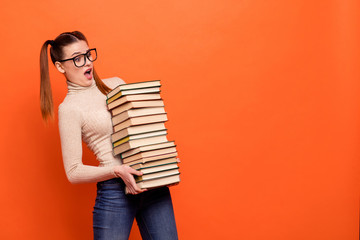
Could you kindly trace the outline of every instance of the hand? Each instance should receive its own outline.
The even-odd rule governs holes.
[[[141,176],[142,174],[142,172],[136,170],[128,166],[124,165],[119,165],[121,166],[115,166],[114,171],[117,177],[123,178],[122,179],[126,185],[127,189],[127,193],[132,194],[138,194],[143,192],[147,190],[145,189],[141,189],[137,186],[133,175]]]

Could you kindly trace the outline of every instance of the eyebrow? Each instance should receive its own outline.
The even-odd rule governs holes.
[[[76,54],[80,54],[80,52],[75,52],[70,56],[72,56]]]
[[[82,54],[84,53],[78,52],[74,52],[71,56],[72,56],[76,54]],[[85,54],[91,49],[87,49],[85,53],[84,54]]]

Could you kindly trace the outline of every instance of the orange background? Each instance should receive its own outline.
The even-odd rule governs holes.
[[[39,54],[42,43],[64,31],[80,30],[89,38],[90,46],[98,48],[99,58],[95,65],[101,78],[118,76],[128,82],[161,79],[163,96],[168,114],[169,139],[176,141],[181,160],[182,184],[171,189],[180,239],[268,239],[285,240],[322,239],[347,240],[359,238],[359,165],[360,55],[360,3],[356,0],[313,1],[307,0],[289,0],[177,1],[161,0],[116,1],[74,0],[52,1],[18,1],[2,0],[0,4],[1,78],[0,112],[2,164],[0,178],[0,239],[92,239],[92,209],[95,197],[95,184],[71,185],[66,179],[62,163],[57,121],[47,126],[42,122],[39,109]],[[63,77],[51,66],[51,78],[56,109],[66,94],[66,85]],[[84,157],[86,163],[97,164],[92,154],[87,150]],[[138,230],[134,227],[130,239],[140,239]]]

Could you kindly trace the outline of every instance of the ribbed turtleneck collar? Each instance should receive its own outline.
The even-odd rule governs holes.
[[[91,89],[95,87],[96,87],[96,84],[94,79],[92,83],[90,86],[81,86],[72,82],[71,82],[67,80],[68,93],[73,93],[82,92],[86,90]]]

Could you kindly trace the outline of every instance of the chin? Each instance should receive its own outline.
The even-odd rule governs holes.
[[[85,87],[91,86],[94,80],[94,77],[93,77],[90,79],[89,79],[84,76],[76,76],[78,77],[69,78],[65,78],[69,81],[75,84]]]
[[[87,86],[91,86],[94,80],[94,78],[90,79],[91,80],[87,79],[84,81],[84,85]]]

